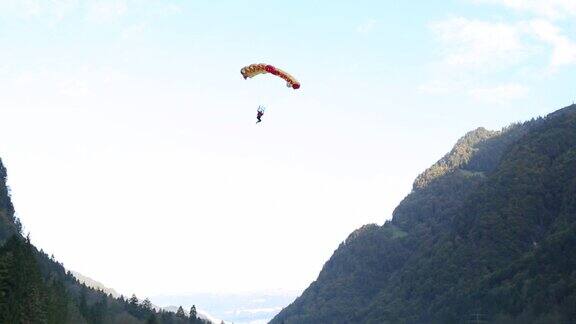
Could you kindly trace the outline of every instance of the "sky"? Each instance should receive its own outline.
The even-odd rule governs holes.
[[[35,244],[70,268],[126,294],[146,295],[209,292],[301,291],[314,281],[325,262],[352,231],[367,223],[382,224],[411,188],[413,178],[448,152],[459,137],[480,126],[494,129],[542,115],[571,104],[576,98],[576,4],[573,0],[309,1],[43,0],[0,0],[0,156],[8,170],[8,181],[18,216]],[[298,78],[303,87],[296,91],[286,88],[282,81],[266,75],[244,81],[239,72],[244,65],[263,62],[273,64]],[[254,125],[257,105],[268,107],[261,124]]]

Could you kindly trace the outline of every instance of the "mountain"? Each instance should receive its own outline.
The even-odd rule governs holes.
[[[141,301],[134,295],[127,300],[123,297],[115,298],[112,290],[105,290],[101,284],[67,271],[63,265],[34,246],[28,237],[23,237],[20,222],[17,218],[9,195],[10,191],[6,183],[6,169],[0,159],[0,323],[82,324],[142,324],[146,323],[167,324],[205,324],[210,322],[180,309],[178,313],[156,310],[148,299]]]
[[[297,296],[295,292],[287,291],[264,291],[262,292],[224,293],[200,293],[174,294],[150,296],[152,302],[159,305],[182,305],[186,307],[191,307],[196,301],[202,301],[202,308],[198,308],[199,317],[203,310],[212,315],[215,319],[224,319],[226,323],[243,324],[267,323],[284,307],[294,300]],[[213,321],[220,324],[220,320]],[[165,309],[175,309],[163,307]]]
[[[120,294],[113,289],[107,287],[103,284],[89,277],[83,275],[75,271],[71,270],[70,269],[71,274],[81,283],[95,290],[98,290],[110,295],[115,298],[117,298],[121,296]]]
[[[270,323],[462,323],[478,321],[494,323],[574,323],[576,319],[576,104],[546,116],[494,132],[479,128],[463,136],[450,152],[416,178],[412,191],[394,211],[392,219],[381,226],[371,224],[354,231],[338,248],[325,264],[318,277],[294,302],[280,312]]]
[[[223,320],[219,319],[216,318],[204,311],[200,309],[197,309],[197,317],[207,322],[208,323],[220,324],[224,322]],[[181,306],[170,306],[166,307],[161,307],[161,309],[171,312],[175,313],[179,310],[177,309]]]
[[[15,212],[9,194],[9,189],[6,183],[7,173],[6,169],[3,164],[0,158],[0,243],[4,242],[5,240],[13,235],[20,233],[21,229],[21,225],[19,220],[15,216]]]

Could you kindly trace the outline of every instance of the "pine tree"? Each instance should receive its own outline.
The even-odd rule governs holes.
[[[142,308],[147,312],[151,311],[152,309],[152,305],[151,301],[147,298],[142,302]]]
[[[50,283],[48,287],[47,310],[47,319],[49,324],[56,324],[65,323],[68,317],[68,308],[69,298],[65,287],[63,282],[59,280],[55,280]]]
[[[183,306],[180,306],[177,311],[176,313],[176,317],[183,319],[182,318],[186,319],[186,315],[182,307]]]
[[[154,314],[150,315],[150,316],[146,322],[146,324],[158,324],[158,322],[155,314]]]
[[[2,298],[0,300],[0,323],[46,323],[47,319],[46,306],[47,306],[46,287],[42,278],[38,264],[34,256],[35,249],[31,244],[29,238],[24,241],[19,237],[14,234],[0,249],[0,295]]]
[[[190,322],[194,324],[197,318],[197,311],[195,305],[192,305],[191,309],[190,310]]]
[[[106,300],[106,295],[101,295],[101,299],[95,304],[93,306],[91,309],[91,322],[97,324],[104,323],[104,319],[107,311],[108,303],[107,298]]]
[[[89,316],[89,311],[87,301],[87,290],[86,286],[82,285],[81,292],[80,290],[79,305],[78,303],[79,310],[81,314],[85,318]]]
[[[8,314],[8,303],[7,299],[8,299],[10,293],[9,276],[10,275],[9,270],[9,266],[11,262],[11,256],[4,252],[0,251],[0,322],[4,318],[3,314]]]
[[[141,309],[138,298],[137,298],[135,294],[134,293],[130,299],[129,299],[127,307],[127,311],[136,318],[144,320],[145,318],[145,312]]]
[[[139,301],[135,294],[133,294],[131,298],[129,300],[129,304],[134,307],[136,307],[138,305]]]

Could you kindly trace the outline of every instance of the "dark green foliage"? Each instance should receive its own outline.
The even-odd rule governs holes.
[[[195,305],[193,305],[190,310],[189,315],[189,323],[192,324],[200,324],[204,322],[199,318],[198,317],[197,311]]]
[[[102,292],[89,288],[79,282],[69,273],[65,272],[63,266],[51,260],[44,254],[38,252],[30,242],[17,235],[14,235],[0,247],[0,323],[45,323],[49,324],[78,323],[96,324],[113,323],[150,323],[163,324],[206,323],[196,317],[192,319],[185,315],[183,310],[179,310],[178,314],[167,312],[157,313],[147,298],[141,304],[134,294],[128,301],[121,298],[115,299]]]
[[[22,228],[19,219],[15,216],[15,212],[10,198],[8,186],[6,184],[7,172],[0,158],[0,244],[6,239],[10,237],[15,234],[20,234]]]
[[[416,178],[413,185],[414,190],[421,189],[425,187],[434,180],[456,170],[462,170],[480,174],[493,170],[497,165],[502,155],[508,146],[526,133],[528,128],[520,124],[514,124],[500,131],[489,131],[481,127],[468,133],[463,138],[459,139],[452,150],[436,163]]]
[[[190,314],[189,312],[191,318],[196,318],[197,316],[197,311],[195,305],[193,305],[190,310]]]
[[[177,310],[176,315],[177,317],[181,319],[185,319],[187,317],[181,305]]]
[[[62,283],[56,282],[45,283],[39,270],[35,257],[35,250],[28,239],[25,240],[17,236],[12,236],[0,249],[0,323],[63,323],[67,315],[68,300]]]
[[[157,316],[154,314],[150,315],[150,316],[146,322],[146,324],[157,324],[159,323],[157,319]]]
[[[571,106],[550,115],[546,118],[512,126],[499,132],[492,132],[481,129],[471,132],[458,141],[453,150],[416,179],[413,192],[404,199],[394,212],[393,219],[382,226],[368,225],[355,232],[337,249],[316,280],[297,300],[274,318],[272,323],[464,323],[477,319],[495,323],[573,323],[576,318],[576,106]]]
[[[146,298],[142,303],[141,308],[146,312],[151,311],[153,308],[152,304],[148,298]]]

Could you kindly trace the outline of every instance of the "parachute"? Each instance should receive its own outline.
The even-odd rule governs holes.
[[[251,78],[257,75],[262,74],[270,73],[279,77],[283,79],[287,82],[287,87],[290,87],[294,89],[300,89],[300,84],[294,77],[280,69],[268,64],[261,63],[259,64],[252,64],[245,67],[241,69],[241,73],[244,79]]]

